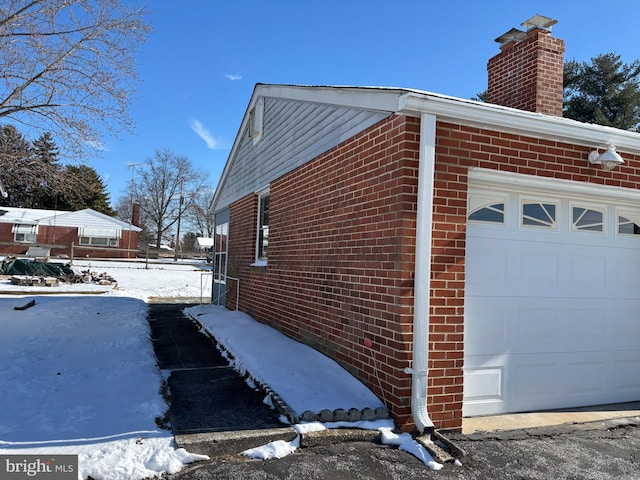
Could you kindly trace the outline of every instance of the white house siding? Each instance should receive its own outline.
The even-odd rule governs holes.
[[[266,98],[264,105],[264,121],[262,138],[255,144],[246,131],[239,132],[239,144],[234,157],[229,159],[230,163],[229,170],[217,200],[217,208],[223,207],[265,186],[272,181],[312,159],[386,117],[390,113],[333,105],[272,98]]]

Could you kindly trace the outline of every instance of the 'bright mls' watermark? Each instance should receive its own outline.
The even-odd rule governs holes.
[[[0,480],[13,480],[36,479],[59,480],[76,480],[78,473],[78,455],[0,455]]]

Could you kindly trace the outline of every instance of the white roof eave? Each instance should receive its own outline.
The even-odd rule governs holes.
[[[434,114],[437,120],[491,130],[581,145],[591,148],[597,148],[612,143],[618,151],[640,155],[640,137],[639,133],[557,117],[486,103],[447,96],[420,90],[392,87],[332,86],[317,86],[270,84],[257,84],[254,89],[210,206],[216,209],[221,187],[225,183],[230,165],[235,157],[238,147],[240,134],[244,131],[250,111],[260,97],[284,98],[292,100],[328,104],[416,116],[424,114]]]
[[[410,115],[433,114],[441,121],[516,134],[588,146],[594,148],[611,143],[615,145],[617,150],[636,154],[640,152],[640,133],[592,124],[588,124],[564,118],[535,113],[480,102],[415,92],[410,92],[401,96],[399,100],[398,112]]]

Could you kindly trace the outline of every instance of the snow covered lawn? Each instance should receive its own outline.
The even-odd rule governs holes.
[[[106,272],[118,281],[117,288],[83,284],[33,288],[28,296],[19,294],[26,287],[13,287],[8,280],[0,283],[0,335],[0,454],[77,454],[79,458],[78,479],[90,477],[96,480],[136,480],[179,471],[185,464],[207,458],[181,449],[175,450],[171,432],[158,427],[156,419],[162,417],[168,407],[161,395],[162,377],[156,365],[147,322],[147,302],[151,297],[208,298],[211,288],[211,276],[204,265],[195,267],[179,263],[150,264],[131,262],[101,262],[84,260],[74,262],[73,269]],[[330,359],[239,312],[231,312],[219,307],[207,305],[188,309],[232,354],[236,370],[248,370],[254,378],[280,395],[300,414],[307,410],[376,407],[383,405],[369,390]],[[392,421],[380,420],[375,422],[361,422],[360,427],[381,430],[383,441],[413,453],[433,470],[441,467],[409,434],[395,435]],[[271,444],[244,453],[255,458],[273,458],[292,453],[298,445],[294,442]],[[327,424],[313,423],[295,425],[297,432],[345,426],[339,423]],[[13,310],[34,299],[34,307],[23,310]],[[36,295],[43,290],[60,295]]]
[[[201,271],[185,265],[154,265],[148,270],[141,264],[92,262],[91,270],[106,271],[118,280],[118,289],[97,295],[73,295],[74,291],[86,291],[87,285],[51,287],[68,295],[0,295],[0,444],[0,454],[79,454],[79,478],[134,480],[180,470],[184,464],[204,458],[174,448],[171,432],[158,427],[155,420],[163,416],[168,408],[161,394],[162,378],[156,365],[149,334],[146,299],[151,296],[200,297]],[[26,310],[13,310],[33,299],[37,302]],[[88,267],[89,261],[74,264],[76,270]],[[3,281],[0,288],[4,291],[13,287]]]

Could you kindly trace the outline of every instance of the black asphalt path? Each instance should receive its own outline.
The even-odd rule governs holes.
[[[170,394],[170,422],[174,435],[210,432],[235,432],[245,430],[256,430],[282,427],[277,412],[262,402],[263,395],[249,386],[221,355],[210,337],[198,329],[198,325],[181,312],[188,304],[149,304],[149,313],[152,341],[159,368],[168,372],[168,383]]]

